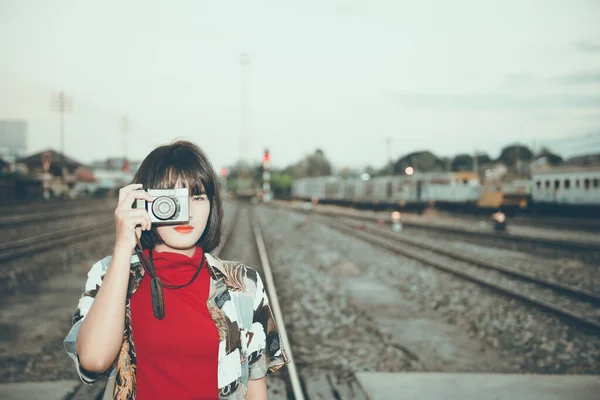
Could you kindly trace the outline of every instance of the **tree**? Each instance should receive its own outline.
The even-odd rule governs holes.
[[[497,161],[501,162],[510,167],[517,166],[517,160],[529,162],[533,159],[533,153],[528,147],[516,144],[505,147],[501,151],[500,155],[497,160]]]
[[[307,161],[306,172],[308,177],[324,176],[331,175],[332,170],[331,165],[329,161],[326,157],[324,153],[321,149],[317,149],[313,155],[307,157]]]
[[[294,164],[284,168],[283,173],[290,175],[295,179],[306,177],[311,177],[331,175],[332,173],[332,169],[331,164],[321,149],[317,149],[314,153],[306,156]]]
[[[473,169],[473,157],[468,154],[459,154],[454,157],[451,164],[451,171],[469,171]]]
[[[271,172],[271,189],[275,198],[285,198],[291,195],[291,185],[293,180],[291,175],[280,172]]]
[[[416,172],[444,171],[446,166],[443,160],[439,158],[429,151],[421,151],[408,154],[402,157],[395,162],[393,166],[393,174],[404,174],[407,167],[413,167]]]
[[[369,165],[370,166],[365,167],[364,172],[365,173],[369,175],[371,177],[386,175],[388,172],[389,171],[385,168],[384,168],[379,171],[376,170],[373,166]]]
[[[550,164],[552,165],[556,165],[560,164],[564,161],[562,157],[559,155],[552,152],[544,146],[539,153],[534,157],[537,159],[543,157],[545,157]]]
[[[477,155],[478,159],[478,161],[477,159],[479,165],[486,164],[493,162],[492,158],[487,154],[485,153],[478,153]]]

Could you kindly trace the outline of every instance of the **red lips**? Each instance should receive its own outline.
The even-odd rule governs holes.
[[[173,229],[180,233],[190,233],[193,229],[193,227],[189,225],[181,225],[177,226]]]

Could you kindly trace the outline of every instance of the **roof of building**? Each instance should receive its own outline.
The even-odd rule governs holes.
[[[53,164],[65,165],[68,167],[74,168],[85,165],[67,156],[64,156],[60,153],[51,149],[36,153],[27,157],[20,158],[19,161],[26,164],[30,167],[37,167],[42,166],[43,160],[46,154],[50,154],[50,162]]]
[[[575,173],[600,172],[600,164],[595,165],[565,165],[557,166],[549,168],[540,169],[532,171],[533,176],[558,174]]]

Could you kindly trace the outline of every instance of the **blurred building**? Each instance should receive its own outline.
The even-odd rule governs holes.
[[[107,192],[114,191],[122,187],[131,183],[134,175],[141,163],[140,161],[130,161],[124,158],[113,157],[105,160],[95,161],[90,164],[90,166],[97,181],[97,191],[102,192]]]
[[[118,171],[131,172],[135,173],[139,167],[141,163],[140,161],[133,161],[120,157],[113,157],[103,160],[95,161],[90,164],[90,167],[95,170],[100,169],[110,171]]]
[[[24,120],[0,120],[0,159],[4,161],[3,169],[12,172],[17,159],[25,155],[27,151],[27,122]]]
[[[478,164],[478,172],[480,177],[482,181],[486,179],[490,179],[499,180],[505,176],[509,172],[509,168],[505,164],[501,162],[492,162],[488,163]]]
[[[600,152],[596,154],[588,154],[572,157],[565,161],[564,165],[584,166],[589,165],[600,165]]]
[[[93,193],[95,187],[88,187],[95,184],[95,179],[90,169],[83,164],[69,157],[51,149],[49,149],[17,160],[16,171],[30,179],[39,181],[44,190],[44,197],[79,197],[83,194]]]

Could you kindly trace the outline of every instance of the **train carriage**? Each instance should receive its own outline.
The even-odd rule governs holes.
[[[597,213],[600,208],[600,165],[595,166],[568,166],[554,167],[550,169],[534,171],[532,179],[532,200],[536,210],[552,210],[572,211],[576,208],[584,212],[588,211],[592,208]]]
[[[524,211],[549,212],[553,213],[565,211],[589,212],[598,213],[600,209],[600,165],[593,166],[561,166],[548,169],[532,171],[533,179],[488,180],[482,185],[478,175],[472,171],[450,172],[431,172],[397,176],[383,176],[365,180],[357,178],[344,178],[332,176],[304,178],[294,181],[292,194],[294,198],[308,200],[318,199],[319,202],[364,207],[421,209],[433,205],[440,208],[456,209],[460,208],[474,210],[487,211],[498,208]]]
[[[305,178],[296,180],[293,184],[293,198],[306,200],[315,199],[322,203],[349,204],[360,206],[368,206],[422,208],[427,205],[433,203],[456,206],[476,203],[481,195],[481,187],[477,175],[471,172],[445,173],[419,173],[412,176],[383,176],[365,180],[354,178],[341,178],[333,176]]]
[[[475,173],[467,171],[462,172],[436,173],[431,173],[423,174],[423,192],[421,198],[422,201],[451,205],[461,205],[474,204],[481,196],[482,190],[479,179],[479,176]],[[414,178],[419,179],[419,174]]]

